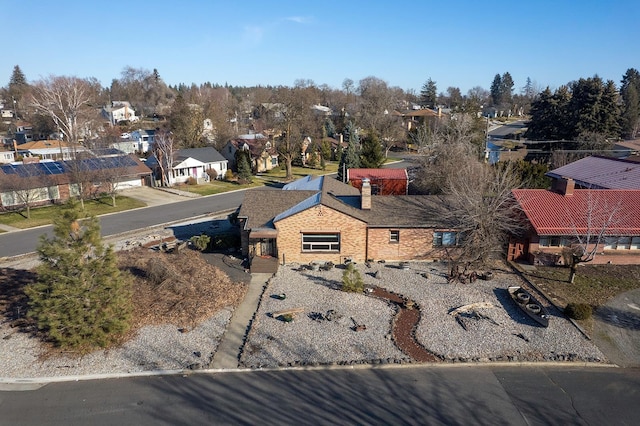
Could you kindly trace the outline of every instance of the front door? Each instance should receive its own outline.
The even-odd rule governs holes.
[[[276,257],[277,255],[275,247],[275,239],[261,239],[260,242],[260,254],[263,256],[269,256]]]

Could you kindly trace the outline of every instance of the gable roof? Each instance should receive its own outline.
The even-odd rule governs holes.
[[[549,171],[546,175],[554,179],[565,178],[570,178],[574,180],[577,185],[588,188],[601,189],[640,189],[640,163],[623,159],[619,159],[606,157],[593,156],[587,157],[553,170]]]
[[[229,141],[236,149],[241,149],[244,144],[248,145],[252,158],[259,157],[265,152],[271,155],[278,155],[272,142],[270,148],[266,148],[266,144],[270,142],[267,137],[261,136],[263,137],[243,138],[236,138]]]
[[[558,235],[569,236],[577,234],[586,235],[587,232],[596,233],[601,229],[613,213],[613,219],[607,227],[605,235],[640,235],[640,190],[575,189],[572,196],[566,196],[552,191],[540,189],[517,189],[512,191],[515,198],[538,235],[554,236]]]
[[[352,168],[347,170],[347,180],[360,180],[364,178],[375,179],[395,179],[408,180],[408,175],[406,169],[382,168]]]
[[[316,177],[308,176],[291,183],[279,190],[254,189],[247,191],[239,213],[239,217],[246,218],[245,229],[274,229],[274,223],[318,205],[322,205],[366,223],[370,227],[407,227],[447,227],[444,218],[448,205],[446,197],[432,195],[418,196],[398,196],[372,197],[372,208],[368,210],[360,209],[361,197],[358,189],[327,176]]]
[[[202,148],[197,148],[181,149],[175,152],[175,160],[181,161],[185,160],[189,158],[193,158],[203,163],[225,162],[227,161],[215,148],[211,147],[200,147]]]
[[[20,144],[16,146],[16,149],[24,151],[24,150],[45,149],[54,148],[58,149],[63,148],[68,148],[69,146],[65,141],[59,140],[39,140],[37,141],[33,141]],[[83,148],[82,146],[78,148]]]

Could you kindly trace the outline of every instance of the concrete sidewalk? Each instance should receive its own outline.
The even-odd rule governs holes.
[[[231,320],[215,353],[213,359],[209,368],[216,369],[238,369],[240,354],[245,342],[245,338],[259,304],[265,285],[272,275],[267,273],[252,274],[246,296],[239,306],[234,310]]]

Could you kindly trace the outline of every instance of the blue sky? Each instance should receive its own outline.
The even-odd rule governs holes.
[[[215,83],[237,85],[292,85],[296,79],[308,79],[339,89],[346,77],[356,82],[368,76],[380,77],[391,85],[418,92],[427,79],[435,80],[439,92],[452,85],[465,92],[476,85],[489,89],[494,76],[508,71],[514,79],[516,92],[520,90],[529,76],[538,86],[556,88],[571,81],[597,74],[618,84],[628,68],[640,69],[638,45],[640,38],[640,2],[636,0],[531,1],[527,2],[445,1],[422,0],[410,2],[330,0],[319,2],[302,0],[272,1],[144,1],[0,0],[0,14],[14,26],[5,25],[3,53],[0,58],[0,85],[6,85],[16,64],[20,66],[30,82],[52,74],[96,78],[106,87],[127,66],[151,70],[156,68],[167,84]]]

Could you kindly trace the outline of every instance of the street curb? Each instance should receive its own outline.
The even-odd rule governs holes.
[[[578,362],[511,362],[477,363],[417,363],[395,364],[368,364],[346,365],[309,366],[264,368],[254,369],[246,368],[224,369],[209,369],[191,370],[187,369],[171,370],[159,370],[128,373],[112,373],[68,376],[33,378],[22,378],[16,379],[0,377],[0,391],[13,391],[21,389],[11,389],[12,386],[19,387],[23,386],[29,390],[52,383],[141,377],[168,376],[212,375],[228,373],[245,373],[291,371],[315,371],[338,370],[366,370],[421,368],[427,369],[458,368],[521,368],[525,367],[548,368],[621,368],[614,364]]]

